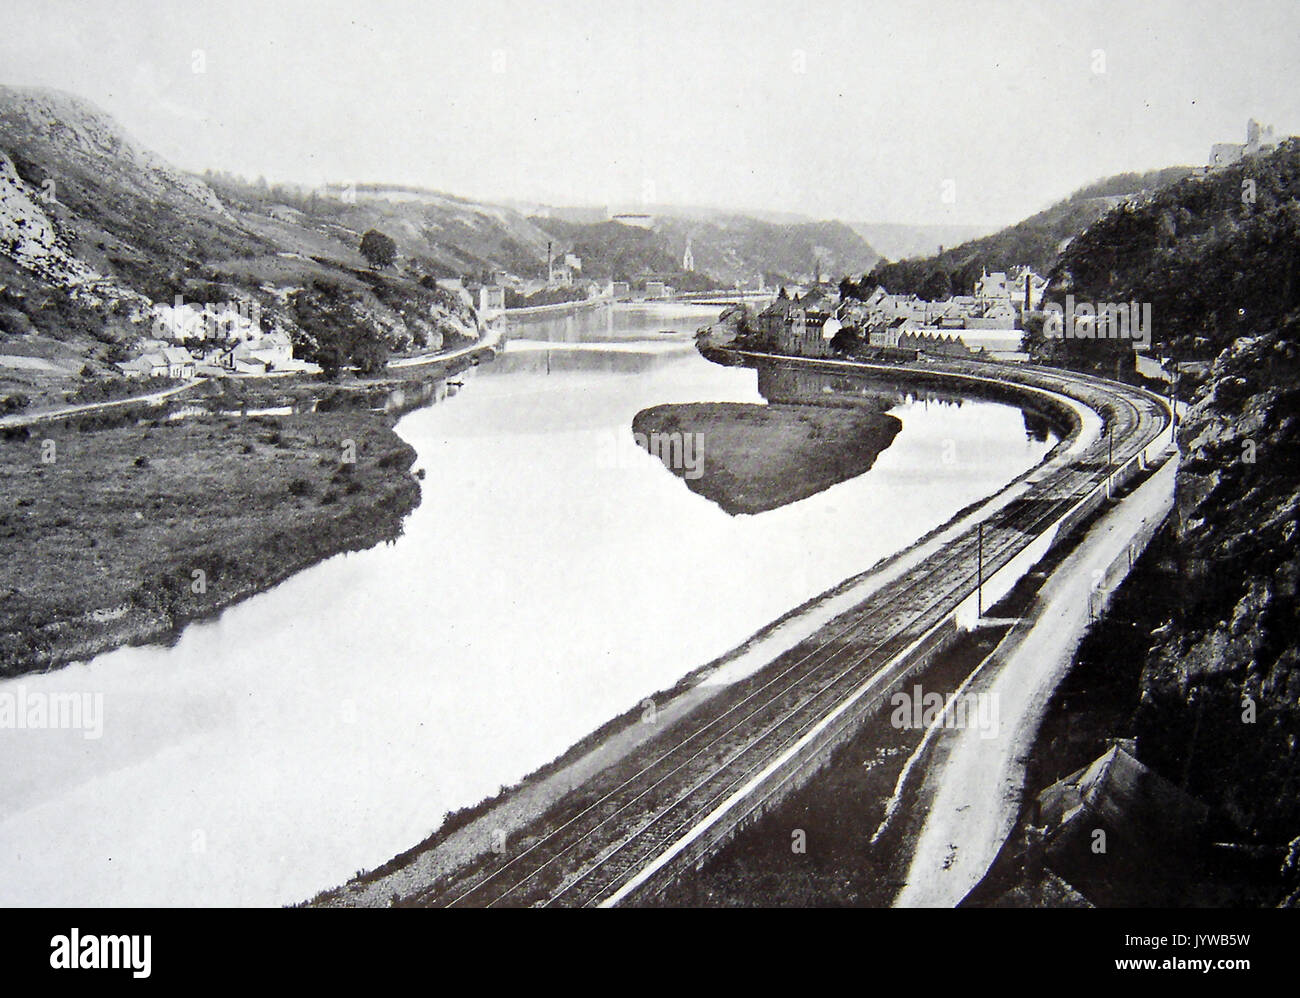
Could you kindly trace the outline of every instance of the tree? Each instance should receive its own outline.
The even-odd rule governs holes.
[[[950,298],[953,292],[951,277],[948,272],[939,267],[935,267],[927,275],[922,282],[918,294],[920,298],[931,301],[944,301]]]
[[[360,245],[360,251],[369,263],[372,269],[378,269],[392,265],[396,258],[396,244],[391,238],[375,229],[371,229],[363,234]]]
[[[358,327],[357,334],[349,345],[348,359],[362,375],[373,375],[381,373],[387,366],[389,355],[388,345],[377,332],[365,327]]]
[[[830,346],[832,350],[837,353],[851,355],[861,346],[863,341],[861,336],[853,326],[843,326],[834,333]]]

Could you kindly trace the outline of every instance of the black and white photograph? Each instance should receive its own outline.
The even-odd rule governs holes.
[[[1253,969],[1250,934],[1201,919],[1300,906],[1300,13],[1293,0],[872,0],[491,0],[459,5],[402,0],[0,0],[0,907],[62,913],[34,945],[4,956],[48,971],[147,979],[167,948],[146,929],[197,911],[256,909],[267,932],[363,917],[306,915],[317,908],[867,908],[881,946],[907,934],[893,908],[962,909],[927,922],[937,932],[996,931],[987,909],[1094,909],[1082,979],[1185,971],[1225,985]],[[387,918],[426,932],[427,914]]]

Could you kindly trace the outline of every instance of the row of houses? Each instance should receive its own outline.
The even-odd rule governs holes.
[[[441,278],[436,280],[436,285],[443,290],[456,295],[468,306],[476,306],[480,315],[497,313],[505,308],[505,293],[508,288],[526,298],[541,291],[562,287],[585,286],[590,298],[602,294],[617,299],[643,298],[647,300],[659,300],[671,298],[677,290],[655,275],[643,275],[637,278],[636,285],[643,287],[644,292],[634,292],[633,282],[610,280],[601,284],[594,280],[582,280],[575,274],[581,267],[581,259],[570,253],[565,255],[565,263],[552,262],[549,280],[527,280],[499,271],[493,273],[491,283],[468,282],[460,278]]]
[[[1008,274],[1004,272],[984,273],[970,295],[955,295],[940,301],[923,300],[914,294],[891,294],[878,286],[866,300],[848,302],[843,318],[862,329],[870,329],[878,325],[889,325],[900,319],[910,320],[914,329],[952,330],[957,329],[1014,329],[1026,311],[1037,309],[1042,301],[1047,281],[1027,268]]]
[[[780,352],[809,357],[826,357],[832,355],[835,336],[842,329],[849,328],[861,333],[867,347],[895,357],[926,355],[953,357],[969,357],[974,353],[960,337],[936,328],[923,327],[911,314],[896,314],[883,320],[867,322],[860,307],[862,303],[851,300],[837,301],[826,287],[817,286],[802,296],[778,298],[757,316],[755,323],[760,337]]]
[[[1026,266],[1009,272],[983,272],[970,295],[956,295],[937,301],[923,299],[914,294],[891,294],[878,286],[865,300],[849,300],[842,304],[837,316],[842,322],[861,331],[869,346],[885,349],[903,348],[904,339],[933,345],[949,343],[962,330],[1015,330],[1026,312],[1040,307],[1047,284],[1046,280]]]
[[[178,344],[213,341],[244,341],[258,338],[262,335],[261,306],[256,301],[236,300],[219,303],[187,303],[177,294],[172,304],[156,303],[152,310],[152,334],[154,338]]]
[[[116,365],[126,377],[168,377],[178,379],[188,379],[194,377],[197,361],[186,347],[163,347],[156,350],[146,352],[128,361]]]
[[[756,317],[756,325],[759,333],[765,342],[776,346],[779,352],[811,357],[822,357],[831,355],[831,341],[843,325],[837,315],[839,306],[825,289],[814,287],[801,297],[779,297]]]
[[[233,344],[215,345],[196,356],[188,347],[161,345],[118,365],[119,370],[127,377],[167,377],[177,379],[188,379],[194,377],[200,367],[238,374],[263,374],[288,367],[292,362],[292,343],[287,333],[277,330],[262,336]]]

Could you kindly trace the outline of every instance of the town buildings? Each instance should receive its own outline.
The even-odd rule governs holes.
[[[818,288],[814,288],[802,297],[788,298],[780,297],[760,313],[756,321],[761,337],[780,352],[802,356],[823,357],[831,353],[831,340],[843,324],[837,316],[838,306],[827,293]]]
[[[188,379],[194,376],[196,363],[195,359],[186,347],[166,347],[145,353],[117,366],[126,377],[167,377],[177,379]]]
[[[478,312],[482,317],[505,310],[505,288],[497,283],[493,285],[486,285],[480,288]]]
[[[943,301],[929,301],[912,294],[891,294],[878,286],[865,300],[845,299],[837,302],[823,286],[816,286],[803,296],[778,298],[754,320],[760,337],[778,351],[806,356],[828,356],[834,336],[843,327],[857,332],[869,350],[944,356],[968,356],[973,352],[961,338],[961,330],[1016,330],[1026,311],[1040,306],[1047,281],[1025,266],[1006,272],[983,273],[970,295],[955,295]]]
[[[969,295],[955,295],[940,301],[924,300],[913,294],[891,294],[878,287],[864,300],[846,300],[841,306],[840,317],[845,323],[859,330],[871,346],[895,348],[906,334],[937,337],[940,342],[955,335],[961,330],[1013,330],[1022,325],[1025,312],[1040,307],[1047,281],[1027,267],[1018,267],[1009,272],[983,273]]]

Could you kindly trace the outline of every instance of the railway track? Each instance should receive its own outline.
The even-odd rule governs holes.
[[[882,700],[905,669],[898,656],[942,622],[980,583],[991,575],[1103,483],[1109,472],[1137,455],[1164,428],[1168,413],[1153,395],[1095,379],[1066,377],[1043,371],[1038,383],[1052,390],[1086,395],[1105,418],[1107,432],[1068,464],[1058,468],[985,521],[981,538],[971,529],[753,675],[735,683],[569,795],[521,835],[505,853],[489,853],[451,877],[400,900],[405,904],[447,906],[588,906],[616,900],[622,888],[794,746],[855,693]]]

